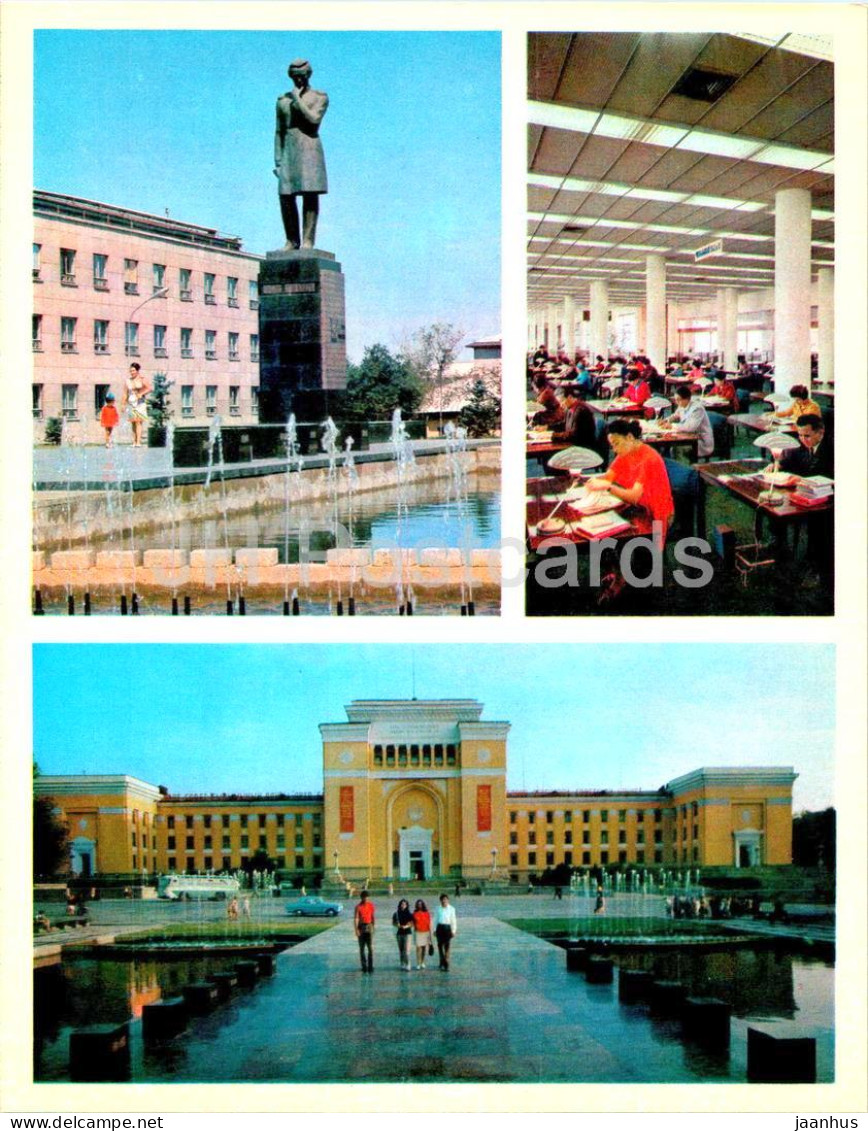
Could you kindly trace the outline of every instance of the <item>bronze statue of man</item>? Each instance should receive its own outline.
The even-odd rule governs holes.
[[[289,64],[288,73],[293,84],[289,91],[277,98],[274,155],[274,172],[279,180],[279,199],[288,248],[314,248],[319,208],[319,195],[329,192],[323,148],[319,136],[319,127],[330,102],[326,93],[315,90],[308,84],[313,70],[307,60],[298,59]],[[296,198],[302,196],[303,227],[300,232]]]

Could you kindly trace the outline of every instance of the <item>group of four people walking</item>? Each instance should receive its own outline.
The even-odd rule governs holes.
[[[413,953],[415,949],[415,970],[426,969],[426,958],[434,953],[434,939],[437,945],[440,970],[446,972],[450,970],[450,953],[451,943],[457,932],[457,919],[455,909],[450,903],[448,895],[444,893],[439,896],[439,905],[432,916],[423,899],[417,899],[412,910],[407,898],[400,899],[392,918],[392,924],[396,931],[400,968],[410,972]],[[375,907],[369,896],[368,890],[363,890],[354,913],[354,930],[358,942],[362,972],[373,973],[373,939],[376,918]]]

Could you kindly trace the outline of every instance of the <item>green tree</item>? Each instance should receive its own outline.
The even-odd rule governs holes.
[[[474,381],[469,399],[459,413],[458,421],[470,437],[480,437],[492,434],[500,428],[501,416],[501,400],[490,392],[482,378],[478,376]]]
[[[405,359],[391,354],[385,346],[377,344],[367,348],[360,364],[349,366],[347,387],[343,399],[343,414],[347,419],[364,420],[389,420],[395,408],[400,408],[404,417],[410,416],[417,410],[422,397],[422,385]]]
[[[148,443],[150,447],[161,447],[166,445],[166,427],[172,416],[173,412],[170,402],[170,389],[173,384],[162,371],[154,374],[152,391],[148,396],[148,412],[149,416],[148,435]]]
[[[803,867],[814,867],[821,866],[833,872],[836,864],[836,813],[832,807],[822,811],[806,811],[795,816],[793,820],[793,863]]]
[[[38,766],[34,761],[33,766],[33,776],[34,790],[32,820],[33,848],[33,875],[35,879],[41,876],[48,876],[68,870],[69,854],[69,840],[67,826],[56,817],[54,799],[45,796],[37,797],[35,793],[35,786],[40,774]]]

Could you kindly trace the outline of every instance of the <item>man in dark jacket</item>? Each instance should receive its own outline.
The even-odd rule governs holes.
[[[564,399],[564,421],[561,429],[552,433],[553,442],[594,449],[596,434],[595,418],[592,410],[579,398],[580,386],[576,382],[561,388]]]

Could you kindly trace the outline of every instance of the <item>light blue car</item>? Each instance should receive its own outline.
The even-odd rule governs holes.
[[[341,903],[328,902],[317,896],[305,896],[289,902],[285,906],[286,913],[291,916],[299,917],[306,916],[317,916],[334,917],[341,913],[344,907]]]

